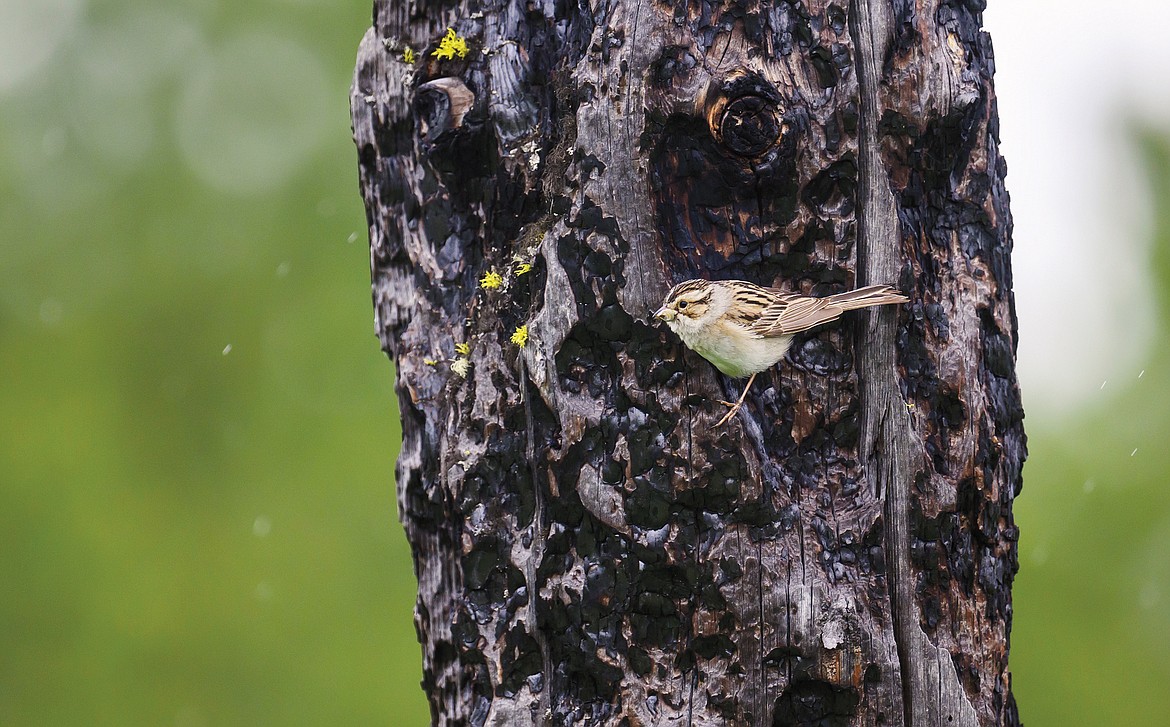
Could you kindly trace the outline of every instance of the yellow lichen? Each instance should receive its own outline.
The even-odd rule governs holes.
[[[402,55],[402,59],[404,63],[410,64],[414,64],[416,60],[416,54],[410,46],[405,47]]]
[[[470,352],[470,345],[467,343],[459,343],[455,345],[455,352],[459,355],[464,357],[469,356]]]
[[[525,347],[529,337],[528,329],[528,325],[518,326],[511,336],[510,342],[521,348]]]
[[[461,58],[465,57],[468,52],[468,48],[465,38],[458,36],[452,28],[448,28],[446,34],[441,40],[437,49],[431,55],[441,60],[446,59],[450,60],[457,56]]]
[[[428,366],[435,366],[439,363],[438,360],[426,358],[423,361],[424,364]]]
[[[490,290],[500,288],[503,283],[503,277],[493,269],[487,272],[480,281],[480,287]]]
[[[516,276],[521,276],[529,272],[533,269],[533,264],[525,262],[519,264],[515,267],[514,271]]]

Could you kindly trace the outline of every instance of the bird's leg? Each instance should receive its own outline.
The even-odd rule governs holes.
[[[741,395],[734,405],[727,402],[720,401],[731,409],[713,426],[717,427],[722,425],[726,422],[740,409],[753,382],[757,374],[753,373],[745,386]]]

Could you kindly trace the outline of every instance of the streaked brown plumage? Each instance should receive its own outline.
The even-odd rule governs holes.
[[[846,311],[873,306],[907,302],[907,298],[891,287],[884,285],[870,286],[822,298],[815,298],[736,280],[710,281],[696,279],[680,283],[671,290],[655,317],[665,322],[687,345],[712,363],[722,372],[733,377],[751,376],[738,401],[716,426],[725,422],[740,408],[756,374],[776,364],[786,353],[794,334],[833,320]]]

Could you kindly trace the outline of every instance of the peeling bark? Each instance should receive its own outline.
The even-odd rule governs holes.
[[[399,506],[420,581],[415,620],[423,648],[424,684],[436,724],[1017,725],[1007,660],[1017,539],[1011,511],[1026,447],[1014,367],[1016,335],[1010,272],[1010,218],[998,149],[990,41],[980,29],[979,4],[869,0],[705,3],[404,2],[378,2],[359,54],[351,104],[370,234],[377,332],[395,362],[404,438],[398,468]],[[759,377],[742,412],[723,429],[712,426],[738,388],[651,320],[669,286],[691,277],[738,278],[821,296],[869,283],[895,283],[912,298],[901,310],[866,311],[797,337],[787,360]],[[449,26],[469,42],[466,58],[431,55]],[[480,284],[494,270],[501,285]],[[420,61],[401,60],[408,45]]]

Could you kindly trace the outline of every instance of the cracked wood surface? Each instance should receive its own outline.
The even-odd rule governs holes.
[[[354,130],[368,215],[377,332],[395,364],[404,435],[397,473],[400,513],[413,550],[419,593],[416,611],[426,690],[436,724],[1018,725],[1007,666],[1011,579],[1017,566],[1011,502],[1018,490],[1024,443],[1014,369],[1015,326],[1009,261],[1010,221],[996,136],[991,50],[975,4],[846,1],[704,3],[420,2],[376,2],[374,24],[361,44],[352,95]],[[864,312],[798,337],[787,360],[759,378],[741,415],[722,430],[711,427],[738,388],[652,321],[651,314],[673,282],[695,277],[741,278],[822,296],[869,283],[894,282],[912,297],[903,309]],[[465,59],[431,55],[449,26],[469,42]],[[502,276],[499,288],[479,285],[491,270]],[[401,60],[407,46],[420,58],[413,66]],[[529,336],[521,348],[512,336],[523,325]]]

